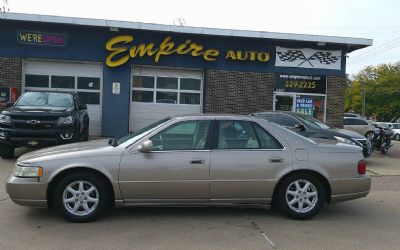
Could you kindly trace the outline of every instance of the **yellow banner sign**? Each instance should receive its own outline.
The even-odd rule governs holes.
[[[203,45],[196,43],[189,39],[187,39],[184,43],[176,44],[172,41],[171,35],[166,37],[161,44],[157,45],[154,43],[144,43],[137,45],[132,45],[134,38],[130,35],[122,35],[111,38],[106,44],[106,49],[110,52],[106,59],[106,65],[110,67],[116,67],[125,64],[131,58],[148,56],[153,58],[153,59],[157,64],[162,56],[166,56],[174,54],[183,55],[189,55],[195,57],[201,57],[206,61],[216,61],[221,52],[216,49],[205,49]],[[243,51],[227,50],[225,57],[226,60],[254,61],[266,62],[270,60],[270,56],[269,52]]]

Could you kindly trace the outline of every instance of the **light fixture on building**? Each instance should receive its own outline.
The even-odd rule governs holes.
[[[109,27],[110,31],[113,32],[118,32],[119,30],[119,28],[117,27]]]
[[[319,42],[318,41],[317,46],[325,46],[327,44],[324,42]]]

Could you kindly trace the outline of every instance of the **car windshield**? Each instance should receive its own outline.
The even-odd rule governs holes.
[[[307,127],[311,128],[312,129],[328,129],[331,128],[322,122],[311,116],[307,115],[299,115],[297,118]]]
[[[73,107],[73,98],[71,94],[67,93],[62,93],[40,92],[27,92],[22,95],[16,104],[16,106],[26,106],[49,107],[57,107],[68,108]]]
[[[116,145],[119,145],[135,137],[141,138],[141,136],[140,135],[145,133],[162,124],[170,120],[172,118],[166,118],[161,120],[160,120],[143,128],[133,132],[125,136],[121,137],[116,140]]]

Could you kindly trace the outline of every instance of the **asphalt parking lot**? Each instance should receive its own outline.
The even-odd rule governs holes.
[[[256,209],[224,208],[127,208],[115,209],[108,215],[95,222],[86,224],[75,224],[67,222],[53,212],[45,209],[22,207],[11,202],[6,193],[4,184],[0,184],[0,249],[171,249],[368,249],[400,249],[400,243],[400,167],[398,163],[400,156],[400,143],[396,142],[387,157],[377,153],[366,161],[372,178],[372,189],[369,196],[362,199],[326,206],[318,216],[308,221],[297,221],[286,218],[276,211]],[[11,172],[15,160],[0,160],[0,179],[2,183]]]

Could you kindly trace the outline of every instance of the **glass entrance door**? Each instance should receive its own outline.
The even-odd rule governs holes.
[[[294,96],[292,95],[275,95],[274,108],[274,110],[281,111],[293,111]]]

